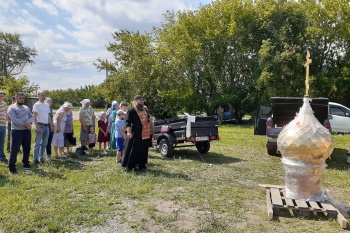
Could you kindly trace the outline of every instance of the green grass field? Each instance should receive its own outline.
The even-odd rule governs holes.
[[[79,156],[75,155],[33,168],[31,171],[23,171],[20,154],[17,164],[19,175],[9,175],[6,164],[0,164],[0,232],[178,232],[328,232],[343,232],[336,220],[296,218],[283,218],[271,221],[267,221],[265,189],[257,185],[261,183],[284,185],[284,171],[279,157],[266,156],[265,147],[265,136],[253,136],[253,127],[249,125],[225,125],[218,128],[222,140],[212,142],[209,154],[199,155],[193,147],[179,148],[175,149],[173,157],[164,159],[153,149],[150,150],[149,169],[146,173],[125,173],[121,167],[115,163],[115,156],[112,152],[108,155]],[[350,142],[350,135],[334,135],[335,149],[323,179],[323,185],[328,188],[337,200],[348,203],[350,190],[348,178],[350,165],[346,163],[345,155]],[[75,122],[75,132],[79,132],[77,122]]]

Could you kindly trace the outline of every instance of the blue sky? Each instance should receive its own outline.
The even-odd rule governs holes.
[[[124,29],[131,31],[151,31],[152,26],[159,27],[160,23],[165,21],[163,15],[167,10],[195,10],[199,8],[200,4],[204,5],[212,2],[212,0],[91,0],[32,0],[28,1],[18,0],[0,0],[0,30],[9,33],[19,33],[25,45],[37,49],[38,55],[35,59],[36,64],[26,67],[22,74],[28,77],[31,82],[40,85],[40,89],[50,90],[57,89],[78,88],[85,85],[102,83],[106,76],[105,72],[98,72],[93,63],[97,58],[112,59],[112,54],[108,53],[105,47],[108,43],[113,41],[111,34],[116,31]]]

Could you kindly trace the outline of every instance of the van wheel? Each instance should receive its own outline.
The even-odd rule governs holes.
[[[196,147],[199,153],[204,154],[208,152],[210,148],[210,142],[208,141],[204,141],[202,142],[196,142]]]
[[[276,156],[277,154],[277,150],[275,149],[267,149],[267,154],[272,156]]]
[[[173,152],[173,147],[169,141],[168,139],[162,139],[159,144],[159,152],[163,158],[164,157],[171,156]]]

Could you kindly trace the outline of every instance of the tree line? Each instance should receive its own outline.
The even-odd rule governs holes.
[[[201,6],[197,11],[166,12],[165,23],[149,32],[132,32],[125,30],[113,32],[114,40],[107,45],[107,50],[115,56],[113,61],[100,60],[96,65],[99,70],[107,70],[110,74],[101,86],[106,99],[123,98],[131,99],[135,93],[143,94],[149,102],[149,107],[155,111],[156,116],[175,116],[178,112],[203,113],[213,114],[217,104],[231,103],[238,113],[251,113],[259,103],[268,103],[271,96],[303,96],[305,92],[305,64],[306,49],[310,49],[312,61],[310,69],[310,95],[314,97],[327,97],[331,100],[350,106],[350,66],[349,62],[350,22],[350,4],[344,0],[218,0],[210,4]]]

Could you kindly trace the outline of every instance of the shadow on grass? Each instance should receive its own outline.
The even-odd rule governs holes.
[[[92,154],[94,155],[85,154],[87,155],[81,155],[75,154],[78,156],[87,156],[92,158],[97,157],[97,156],[101,158],[106,157],[115,157],[116,155],[116,150],[111,150],[106,152],[108,153],[106,154],[104,154],[100,151],[96,151]],[[85,152],[88,153],[88,151]]]
[[[89,162],[93,161],[93,157],[94,157],[96,156],[86,154],[84,155],[80,155],[75,153],[70,155],[67,158],[62,160],[63,161],[67,161],[71,160],[72,161],[85,162]]]
[[[190,178],[187,174],[181,173],[172,173],[162,170],[154,168],[150,165],[147,171],[146,172],[138,171],[136,169],[135,174],[138,175],[150,175],[154,177],[159,177],[172,178],[179,179],[190,180]]]
[[[163,158],[159,153],[155,156],[150,154],[149,158],[156,159],[174,160],[175,159],[186,159],[196,161],[200,161],[205,163],[218,164],[227,164],[240,162],[244,161],[244,160],[237,158],[230,157],[225,155],[209,151],[207,154],[200,154],[197,150],[193,150],[181,148],[176,148],[174,151],[172,156],[170,157]]]
[[[49,171],[44,170],[43,167],[33,167],[32,169],[28,170],[24,169],[23,171],[22,169],[22,173],[29,173],[27,174],[34,173],[40,175],[40,176],[45,177],[51,179],[61,179],[63,180],[67,178],[61,173]]]
[[[350,167],[346,160],[347,160],[347,154],[348,150],[341,148],[334,148],[333,152],[330,158],[326,160],[327,166],[328,164],[328,169],[345,170],[349,170]]]
[[[51,172],[45,172],[44,170],[46,165],[57,169],[63,167],[72,170],[82,170],[86,166],[82,163],[84,162],[88,162],[93,161],[93,159],[86,156],[87,155],[83,155],[71,154],[73,155],[69,155],[67,158],[61,159],[55,159],[51,161],[51,162],[44,165],[45,166],[39,165],[33,166],[33,172],[46,176],[49,176],[46,174]]]
[[[6,177],[7,176],[1,175],[0,176],[0,187],[1,187],[10,182]]]
[[[71,170],[81,170],[85,169],[86,165],[83,163],[89,162],[93,162],[97,160],[102,160],[102,157],[112,157],[111,153],[106,155],[98,154],[91,155],[85,154],[87,155],[81,155],[74,153],[75,154],[70,154],[67,158],[55,159],[51,161],[51,162],[44,165],[38,164],[40,165],[34,165],[33,164],[32,169],[20,169],[22,174],[23,173],[29,173],[27,174],[33,173],[37,174],[41,176],[46,177],[53,179],[66,179],[66,178],[63,174],[54,172],[53,171],[49,171],[44,167],[47,166],[58,169],[61,168],[65,168]],[[0,174],[0,186],[4,184],[1,183],[2,180],[2,176]]]

